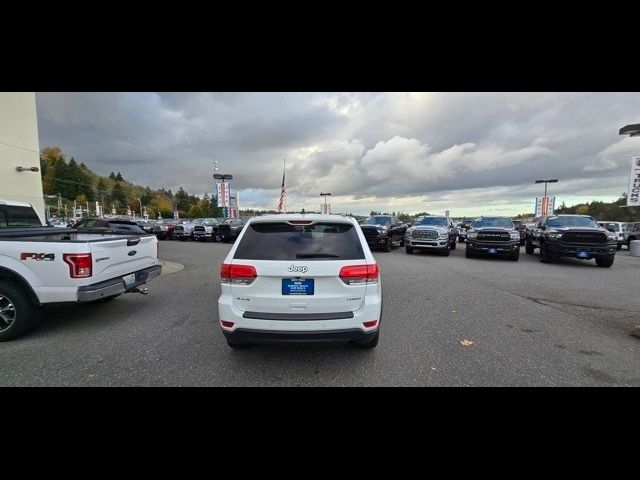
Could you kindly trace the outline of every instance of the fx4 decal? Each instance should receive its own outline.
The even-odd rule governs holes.
[[[30,259],[38,261],[54,261],[55,259],[55,254],[51,253],[47,254],[41,253],[21,253],[20,256],[20,260],[26,260]]]

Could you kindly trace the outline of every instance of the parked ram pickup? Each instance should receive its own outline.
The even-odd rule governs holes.
[[[10,340],[25,333],[38,324],[42,316],[42,306],[49,303],[70,302],[86,302],[111,299],[128,292],[146,293],[146,288],[139,288],[162,273],[158,258],[158,241],[153,234],[93,233],[83,233],[71,228],[66,229],[44,226],[32,206],[26,203],[0,200],[0,341]]]
[[[406,230],[404,240],[405,250],[407,254],[412,254],[415,249],[429,250],[436,251],[448,257],[451,250],[455,250],[459,232],[448,217],[442,216],[424,216],[416,219],[411,227]]]
[[[465,257],[470,258],[478,255],[499,256],[507,257],[511,260],[518,261],[520,249],[520,234],[510,218],[497,216],[495,217],[480,217],[473,220],[467,234]]]
[[[404,246],[404,235],[407,228],[406,224],[399,220],[399,218],[393,215],[374,215],[369,217],[359,225],[365,237],[370,249],[381,249],[390,253],[394,245]]]
[[[612,266],[617,248],[618,235],[601,227],[594,218],[586,215],[552,215],[539,217],[536,221],[534,228],[530,231],[526,241],[525,250],[526,254],[533,254],[536,247],[540,252],[540,263],[550,263],[554,258],[569,257],[586,260],[595,259],[597,266],[607,268]]]

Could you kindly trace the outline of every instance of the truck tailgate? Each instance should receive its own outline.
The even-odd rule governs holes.
[[[133,236],[128,238],[120,238],[108,241],[89,243],[93,259],[93,268],[92,283],[98,282],[120,276],[158,264],[157,255],[157,240],[155,236],[145,236],[137,237]]]

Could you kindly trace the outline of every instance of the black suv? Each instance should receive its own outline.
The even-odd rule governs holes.
[[[549,264],[554,258],[563,257],[570,257],[587,260],[595,259],[597,266],[607,268],[613,264],[617,246],[617,235],[608,231],[600,226],[594,218],[586,215],[553,215],[539,217],[530,231],[526,240],[525,250],[526,254],[533,254],[536,247],[540,249],[540,262]]]
[[[243,219],[229,219],[218,225],[218,229],[215,237],[216,241],[228,243],[228,242],[235,241],[241,232],[243,228],[247,221]]]
[[[382,249],[390,253],[393,245],[397,243],[400,246],[404,246],[404,237],[407,225],[399,220],[398,217],[391,215],[374,215],[369,217],[360,224],[362,230],[368,244],[371,249]]]
[[[520,249],[520,234],[516,229],[511,219],[507,217],[481,217],[473,220],[471,227],[467,233],[466,251],[464,255],[468,258],[481,254],[493,256],[505,256],[514,261],[518,261]]]

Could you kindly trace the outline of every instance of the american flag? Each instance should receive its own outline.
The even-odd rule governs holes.
[[[285,168],[283,164],[283,173],[280,198],[278,205],[278,212],[282,212],[284,208],[284,202],[286,189],[285,184]]]

